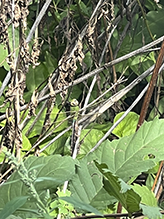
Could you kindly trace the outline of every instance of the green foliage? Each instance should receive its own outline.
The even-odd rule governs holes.
[[[54,127],[53,133],[55,133],[61,131],[66,127],[67,127],[68,120],[67,122],[66,118],[66,114],[64,112],[58,115],[59,110],[58,107],[54,106],[54,107],[51,113],[50,118],[51,122],[52,120],[53,122],[58,114],[57,120],[53,123],[53,129]],[[46,115],[46,108],[41,115],[39,120],[36,123],[33,129],[32,128],[32,132],[28,135],[28,138],[32,138],[33,137],[41,134],[41,131],[43,127],[45,115]],[[33,116],[30,121],[24,129],[24,133],[26,133],[26,132],[32,124],[33,123],[35,118]],[[59,125],[60,123],[60,127]]]
[[[83,202],[79,202],[79,201],[71,197],[61,197],[60,199],[72,204],[74,207],[76,209],[81,212],[83,211],[93,213],[100,216],[103,216],[102,213],[101,213],[94,208],[90,205],[87,204]],[[63,208],[63,205],[62,206]]]
[[[154,119],[156,115],[157,117],[157,114],[159,118],[162,114],[163,116],[164,110],[164,106],[163,108],[164,104],[164,98],[161,98],[159,101],[158,107],[158,111],[156,107],[154,107],[151,111],[149,115],[148,121],[150,121]]]
[[[38,213],[38,208],[39,204],[44,209],[49,202],[45,201],[50,198],[49,194],[46,199],[46,193],[50,190],[50,194],[56,190],[58,185],[60,185],[66,181],[66,180],[70,180],[75,173],[75,161],[70,157],[62,157],[58,155],[53,156],[45,157],[36,158],[38,157],[30,157],[26,160],[24,164],[20,164],[15,161],[15,165],[19,165],[18,167],[18,171],[14,173],[10,179],[9,178],[8,184],[4,184],[0,189],[1,196],[0,199],[0,207],[3,208],[7,203],[9,204],[17,197],[23,197],[28,194],[29,198],[24,202],[22,206],[15,206],[15,214],[20,216],[23,218],[30,217],[34,217],[36,215],[41,216],[43,212]],[[18,179],[19,181],[19,187],[18,184]],[[45,205],[45,207],[42,206]]]
[[[164,9],[162,8],[160,9],[157,10],[159,11],[150,11],[147,15],[147,21],[150,29],[154,36],[157,38],[163,35],[163,32],[160,27],[161,27],[162,21],[164,18]]]
[[[26,203],[28,196],[24,196],[20,197],[16,197],[11,200],[12,201],[7,202],[7,203],[4,207],[2,211],[0,211],[0,217],[1,219],[5,219],[13,213],[15,213],[15,211],[21,207]]]
[[[22,218],[17,216],[11,215],[5,219],[22,219]]]
[[[156,207],[157,207],[157,201],[152,191],[151,191],[145,186],[141,186],[137,184],[134,184],[132,187],[135,192],[139,195],[140,195],[141,199],[141,203],[149,206]]]
[[[132,59],[130,59],[130,66],[132,70],[137,74],[135,75],[140,75],[141,70],[143,72],[144,71],[145,71],[152,66],[155,62],[155,60],[154,53],[149,53],[149,55],[144,55],[138,56]],[[138,66],[141,62],[142,63],[140,69],[140,70],[138,70]]]
[[[119,137],[122,137],[127,136],[131,134],[135,133],[136,129],[138,123],[139,115],[135,114],[137,113],[131,112],[117,125],[117,127],[113,130],[113,134],[114,134]],[[120,112],[122,113],[117,114],[115,118],[114,119],[114,123],[116,123],[119,118],[124,114],[124,112]]]
[[[6,47],[5,49],[3,44],[0,44],[0,48],[1,52],[0,57],[0,66],[5,66],[3,67],[7,70],[9,70],[9,66],[6,61],[6,58],[8,54],[7,51]]]
[[[156,218],[162,218],[162,214],[159,212],[160,208],[158,207],[154,207],[146,206],[142,204],[140,204],[140,206],[144,215],[151,219]]]
[[[113,175],[107,168],[107,165],[105,164],[98,164],[96,161],[96,165],[100,171],[105,177],[104,182],[103,180],[105,190],[112,196],[114,196],[122,205],[128,212],[129,213],[135,212],[140,210],[139,205],[141,199],[140,196],[133,191],[130,186],[129,186],[124,182],[118,178],[119,177]]]
[[[162,142],[164,137],[162,129],[164,124],[162,120],[155,119],[154,121],[149,122],[145,122],[139,130],[135,134],[121,138],[120,140],[115,140],[111,142],[107,140],[103,143],[102,143],[101,147],[96,150],[94,154],[89,154],[88,161],[96,159],[101,163],[106,163],[110,171],[127,182],[130,177],[139,175],[142,172],[146,171],[151,168],[155,166],[158,161],[162,160],[164,155],[162,148]],[[147,155],[152,154],[155,156],[150,160]]]
[[[121,190],[125,192],[130,188],[122,181],[128,182],[129,178],[137,175],[150,169],[155,166],[158,161],[162,160],[164,155],[163,152],[162,143],[164,135],[162,130],[164,125],[163,120],[154,119],[154,121],[147,123],[145,122],[138,132],[132,135],[110,142],[108,140],[101,145],[95,152],[80,160],[80,167],[77,168],[77,173],[71,181],[70,185],[70,189],[73,197],[80,200],[93,206],[98,206],[104,208],[111,204],[115,202],[115,198],[120,201],[120,197],[113,194],[111,195],[112,191],[114,191],[114,188],[117,189],[117,195]],[[102,181],[103,177],[97,169],[93,161],[96,160],[100,163],[105,163],[105,169],[108,169],[107,173],[109,174],[108,181]],[[107,196],[103,189],[109,187],[109,182],[111,182],[111,179],[114,180],[112,189],[110,189],[110,195],[107,200],[109,201],[103,201]],[[133,213],[133,204],[129,201],[128,207],[125,198],[122,202],[128,211]],[[136,201],[133,200],[135,210],[137,210],[137,206],[139,206],[139,198],[136,198]],[[143,203],[149,205],[150,203],[146,203],[142,197],[144,197],[144,191],[139,193],[139,197],[143,200]],[[147,154],[151,153],[155,155],[153,158],[148,158]],[[129,198],[128,200],[132,200],[131,197],[135,197],[134,194],[131,196],[132,191],[130,190]],[[104,172],[104,167],[100,169]],[[121,180],[117,181],[119,177]],[[104,176],[106,174],[103,172]]]
[[[161,85],[161,96],[154,98],[150,105],[152,110],[148,116],[149,122],[145,122],[136,133],[136,128],[141,107],[139,103],[113,131],[113,135],[109,136],[95,151],[89,153],[104,135],[121,116],[128,107],[141,91],[151,77],[144,78],[140,84],[121,98],[116,94],[129,85],[134,83],[135,79],[155,63],[159,49],[157,44],[143,51],[143,46],[164,35],[163,21],[164,17],[164,3],[150,0],[131,2],[129,6],[122,1],[112,1],[108,4],[97,1],[77,0],[73,1],[53,0],[40,21],[36,21],[45,1],[26,1],[22,4],[18,1],[11,5],[5,0],[1,11],[0,60],[0,83],[2,94],[0,98],[0,136],[1,142],[0,149],[0,168],[3,182],[0,186],[0,218],[15,219],[41,218],[50,219],[58,217],[65,218],[71,218],[89,213],[103,216],[104,212],[115,212],[119,201],[131,217],[133,212],[139,211],[150,218],[156,219],[161,216],[156,199],[150,190],[160,161],[163,160],[164,122],[154,116],[163,117],[163,77],[159,81]],[[139,47],[142,53],[133,56],[129,54],[129,58],[109,67],[107,63],[138,49]],[[148,176],[145,187],[132,182],[144,171]],[[77,99],[79,103],[78,115],[71,111],[69,99]],[[70,157],[73,138],[78,145],[79,149],[75,159]],[[75,136],[73,130],[73,119],[76,119],[82,129],[80,133],[77,124]],[[26,43],[27,37],[31,30],[36,31],[31,36],[30,42]],[[95,112],[95,121],[91,123],[90,118],[91,112]],[[104,110],[108,100],[112,105]],[[7,171],[11,168],[15,168],[13,173]],[[29,2],[26,12],[23,7]],[[93,81],[93,72],[97,77]],[[65,187],[67,180],[68,184],[67,190]],[[10,69],[11,76],[7,74]],[[46,145],[50,146],[43,150]],[[33,24],[38,22],[39,26]],[[120,139],[114,140],[117,136]]]
[[[61,198],[63,200],[73,204],[74,208],[97,214],[96,210],[90,207],[91,203],[93,207],[101,203],[102,210],[116,201],[120,201],[123,206],[128,212],[130,214],[141,209],[145,215],[149,215],[148,210],[154,210],[154,215],[159,217],[159,209],[156,207],[157,203],[151,192],[149,192],[148,188],[135,185],[131,187],[126,184],[129,178],[149,169],[153,167],[157,161],[163,160],[163,148],[161,144],[163,137],[163,128],[164,124],[163,120],[156,119],[153,121],[145,124],[134,134],[111,142],[107,141],[93,153],[80,160],[75,169],[76,162],[71,157],[62,157],[58,155],[37,158],[35,157],[29,157],[25,162],[25,167],[28,172],[28,177],[33,179],[34,185],[39,196],[43,203],[45,202],[46,191],[50,191],[49,200],[51,196],[51,191],[55,191],[58,185],[61,185],[65,180],[70,180],[70,190],[73,198]],[[1,195],[0,204],[1,208],[10,203],[14,198],[23,196],[27,193],[30,197],[28,186],[23,179],[19,184],[19,188],[16,181],[20,179],[19,168],[18,171],[13,174],[6,185],[4,184],[0,189]],[[16,214],[24,218],[24,214],[27,217],[37,214],[37,208],[34,197],[29,198],[23,206],[23,209],[19,206],[15,208]],[[58,208],[66,204],[59,202],[55,206]],[[151,153],[155,154],[153,158],[144,158]],[[26,209],[27,213],[20,214],[21,210]],[[62,212],[69,215],[70,207],[68,207],[68,212]],[[105,197],[108,197],[108,201],[103,201]],[[99,164],[96,161],[96,166],[93,160],[98,160]],[[133,166],[135,161],[136,167],[130,168]],[[8,196],[4,195],[8,192]],[[59,192],[59,198],[61,195]]]
[[[84,159],[80,161],[80,165],[81,166],[77,167],[77,172],[72,179],[70,183],[70,190],[73,197],[81,202],[83,202],[89,204],[90,204],[92,200],[102,188],[102,177],[99,171],[95,169],[94,163],[93,161],[88,163],[87,159],[85,157]]]
[[[65,193],[58,188],[58,191],[55,193],[58,195],[58,199],[52,202],[51,202],[50,206],[51,210],[50,215],[55,217],[56,216],[58,215],[56,214],[60,214],[62,218],[69,217],[73,217],[74,215],[73,213],[74,209],[73,205],[72,205],[67,202],[63,200],[62,199],[63,195],[66,198],[65,196],[69,197],[71,193],[67,190]]]
[[[82,142],[82,144],[80,148],[79,156],[80,158],[84,156],[92,149],[93,145],[95,145],[103,136],[103,132],[99,130],[95,129],[84,129],[81,134],[80,139]]]

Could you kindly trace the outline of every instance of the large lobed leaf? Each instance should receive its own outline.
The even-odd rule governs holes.
[[[106,163],[110,171],[125,181],[129,181],[130,177],[139,175],[142,172],[144,172],[155,166],[157,162],[164,159],[163,140],[164,142],[164,120],[155,119],[150,122],[145,122],[141,127],[135,134],[128,136],[122,138],[118,140],[115,140],[111,142],[107,140],[93,153],[89,155],[87,159],[88,161],[97,159],[100,163]],[[148,154],[152,154],[151,158],[149,158]]]
[[[84,159],[80,161],[80,164],[78,168],[77,166],[77,171],[70,182],[70,190],[73,198],[74,198],[80,201],[78,202],[83,202],[91,205],[97,209],[101,210],[106,208],[109,204],[110,205],[117,201],[116,200],[113,196],[111,196],[107,193],[103,187],[102,177],[103,179],[103,177],[99,170],[95,167],[95,165],[93,161],[88,162],[85,158]]]
[[[91,204],[95,207],[99,205],[98,209],[103,208],[108,205],[114,202],[116,200],[106,192],[105,192],[103,187],[102,178],[103,178],[101,174],[97,169],[93,161],[96,160],[100,163],[105,163],[109,171],[116,176],[127,182],[130,178],[134,176],[138,176],[141,172],[145,172],[155,166],[157,162],[164,159],[163,140],[164,142],[164,120],[155,119],[154,121],[150,122],[145,122],[141,127],[135,134],[128,136],[122,138],[111,142],[107,140],[98,148],[92,153],[80,160],[80,166],[77,170],[77,174],[72,178],[70,185],[72,196],[86,203]],[[150,160],[148,154],[154,154]]]
[[[79,200],[88,204],[90,204],[91,201],[100,190],[102,187],[102,177],[99,171],[95,169],[94,162],[91,162],[89,166],[88,167],[87,162],[88,161],[84,160],[80,162],[80,167],[77,168],[77,174],[73,176],[72,180],[70,182],[70,186],[71,192],[73,195],[73,197]]]

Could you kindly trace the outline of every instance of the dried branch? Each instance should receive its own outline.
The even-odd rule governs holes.
[[[138,122],[137,129],[137,131],[142,124],[143,123],[146,116],[148,107],[153,93],[154,88],[156,84],[157,79],[159,70],[162,64],[164,55],[164,39],[163,42],[161,46],[161,51],[160,49],[159,55],[157,59],[151,79],[147,92],[145,96],[143,104],[141,110],[140,117]]]

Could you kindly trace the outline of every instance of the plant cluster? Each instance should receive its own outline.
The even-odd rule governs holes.
[[[163,198],[158,188],[152,185],[160,163],[164,158],[163,144],[164,136],[163,131],[164,123],[162,119],[164,111],[163,104],[163,64],[159,71],[159,76],[145,122],[136,133],[142,101],[152,74],[164,35],[163,25],[164,13],[164,3],[151,0],[121,0],[117,1],[57,0],[1,0],[0,6],[0,128],[0,219],[47,218],[86,218],[127,216],[132,217],[143,215],[150,218],[162,218]],[[146,174],[146,178],[140,184],[139,177],[142,173]],[[122,210],[118,211],[121,205]]]

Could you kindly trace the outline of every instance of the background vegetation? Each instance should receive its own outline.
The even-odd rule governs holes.
[[[142,0],[97,1],[65,0],[15,0],[2,1],[0,5],[0,101],[1,108],[0,115],[0,134],[1,138],[0,151],[0,170],[1,174],[0,199],[0,218],[15,219],[34,218],[69,218],[116,217],[122,212],[121,216],[142,216],[153,218],[162,217],[163,201],[163,196],[153,184],[160,163],[164,158],[163,143],[164,139],[163,102],[163,64],[159,72],[159,76],[148,111],[145,122],[136,133],[136,129],[144,96],[153,71],[164,35],[163,21],[164,17],[164,1]],[[74,106],[75,100],[78,100],[78,105]],[[145,179],[140,178],[146,175]]]

